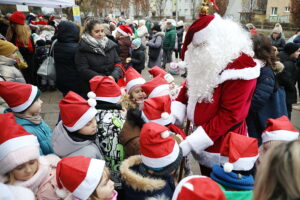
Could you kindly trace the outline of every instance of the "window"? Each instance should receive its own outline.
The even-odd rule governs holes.
[[[277,16],[277,7],[272,7],[271,10],[271,16]]]
[[[285,12],[290,12],[290,7],[285,7]]]

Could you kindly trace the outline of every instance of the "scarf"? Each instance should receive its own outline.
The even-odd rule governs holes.
[[[42,121],[42,117],[40,115],[36,115],[34,116],[23,113],[18,113],[14,112],[14,115],[19,118],[27,120],[33,123],[34,124],[39,125]]]
[[[239,190],[253,190],[254,186],[254,180],[252,175],[242,175],[240,178],[238,174],[234,172],[226,173],[222,167],[218,165],[214,165],[216,166],[213,166],[210,176],[213,180],[226,187]]]
[[[98,54],[103,54],[101,55],[105,56],[105,54],[104,50],[108,41],[108,39],[109,38],[105,37],[101,40],[98,40],[93,37],[89,34],[86,33],[82,35],[82,39],[92,48],[94,52]]]

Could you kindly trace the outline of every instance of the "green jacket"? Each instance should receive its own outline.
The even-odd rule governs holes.
[[[227,191],[223,186],[219,184],[226,197],[227,200],[252,200],[253,195],[253,191],[252,190],[236,191]]]
[[[176,38],[176,28],[177,27],[173,26],[172,25],[170,29],[165,31],[165,35],[163,43],[163,50],[173,50],[175,46]]]

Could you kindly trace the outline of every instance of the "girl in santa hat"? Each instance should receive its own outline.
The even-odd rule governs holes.
[[[55,200],[62,199],[56,192],[57,187],[55,175],[57,163],[60,159],[53,154],[45,156],[39,156],[39,145],[37,137],[27,131],[17,124],[12,113],[0,114],[0,125],[1,129],[0,138],[0,181],[9,185],[22,186],[30,189],[34,192],[36,199]]]
[[[9,107],[5,112],[11,112],[14,114],[16,122],[21,125],[29,132],[37,136],[40,147],[40,154],[45,155],[53,153],[53,151],[50,140],[51,140],[52,131],[50,127],[44,121],[41,116],[41,107],[43,102],[40,98],[41,91],[37,87],[33,85],[20,83],[16,82],[6,81],[0,81],[0,96],[5,100]]]
[[[115,36],[117,41],[118,47],[118,53],[123,65],[126,66],[126,58],[129,57],[131,49],[131,39],[130,37],[132,34],[133,33],[130,27],[126,25],[120,25],[116,30],[116,34]]]

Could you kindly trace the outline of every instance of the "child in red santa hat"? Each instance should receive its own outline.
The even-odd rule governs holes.
[[[131,28],[127,25],[121,25],[116,29],[116,33],[115,35],[118,45],[119,51],[118,53],[123,65],[126,66],[126,58],[128,58],[130,54],[131,46],[131,37],[133,33]]]
[[[57,183],[60,189],[58,192],[63,194],[66,190],[72,193],[72,199],[75,200],[99,199],[108,200],[116,200],[118,193],[114,189],[114,182],[110,179],[110,175],[109,171],[105,166],[105,161],[82,156],[77,156],[73,157],[68,157],[64,158],[58,163],[56,173],[56,177]]]
[[[31,189],[34,193],[37,199],[60,199],[60,196],[56,193],[57,185],[55,179],[56,166],[59,158],[53,154],[45,156],[39,156],[39,145],[37,137],[27,131],[17,124],[12,113],[0,114],[0,125],[1,129],[0,138],[0,178],[3,183],[16,186],[22,186]]]

